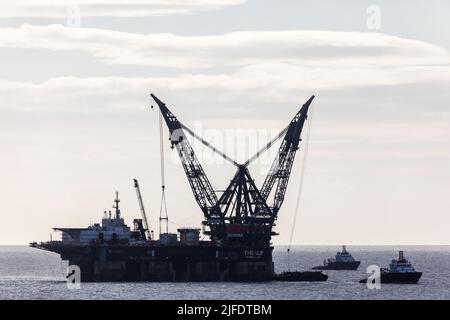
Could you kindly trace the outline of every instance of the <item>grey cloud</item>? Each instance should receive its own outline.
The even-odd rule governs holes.
[[[72,12],[80,12],[81,16],[92,17],[134,17],[157,16],[180,14],[191,14],[191,13],[222,8],[228,6],[244,4],[246,0],[135,0],[128,2],[117,0],[79,0],[75,1],[69,0],[60,0],[56,1],[46,0],[35,1],[23,0],[17,0],[13,2],[4,2],[0,3],[0,17],[5,18],[15,18],[19,17],[36,18],[63,18],[68,16]]]

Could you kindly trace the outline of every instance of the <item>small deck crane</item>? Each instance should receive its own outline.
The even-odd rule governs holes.
[[[137,179],[134,179],[134,187],[135,187],[138,200],[142,216],[144,225],[143,224],[144,229],[144,233],[143,236],[147,235],[146,236],[146,239],[151,240],[152,240],[151,233],[147,219],[147,218],[140,189]]]

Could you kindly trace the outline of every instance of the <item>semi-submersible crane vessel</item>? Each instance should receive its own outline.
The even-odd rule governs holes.
[[[190,228],[177,229],[179,234],[161,233],[159,239],[155,239],[149,229],[138,184],[135,179],[135,184],[143,219],[134,219],[133,231],[124,223],[119,206],[120,201],[117,192],[115,197],[114,213],[105,212],[101,224],[94,224],[86,228],[53,228],[62,233],[62,241],[34,242],[30,246],[41,249],[56,252],[71,265],[77,265],[81,271],[81,281],[263,281],[272,280],[274,273],[271,238],[275,234],[273,228],[284,199],[295,156],[301,142],[301,135],[313,96],[308,100],[295,115],[287,127],[261,150],[242,164],[238,163],[206,142],[178,120],[163,102],[151,93],[169,130],[171,147],[177,151],[195,199],[204,215],[203,232],[209,239],[200,241],[200,229]],[[212,150],[237,167],[236,172],[228,186],[220,195],[213,188],[185,134],[187,133],[199,140]],[[279,139],[283,140],[261,188],[257,187],[247,167]]]

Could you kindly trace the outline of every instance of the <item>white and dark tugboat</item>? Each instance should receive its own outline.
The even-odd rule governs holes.
[[[389,268],[381,268],[380,277],[380,282],[383,283],[412,284],[416,284],[419,280],[423,273],[416,271],[412,265],[404,256],[403,251],[399,251],[399,259],[392,259],[391,263],[389,264]],[[368,280],[368,278],[360,280],[360,283],[366,283]]]
[[[360,266],[360,261],[355,260],[351,254],[346,250],[346,246],[342,246],[342,251],[337,253],[334,258],[329,258],[324,261],[323,265],[313,267],[312,269],[319,270],[355,270]]]

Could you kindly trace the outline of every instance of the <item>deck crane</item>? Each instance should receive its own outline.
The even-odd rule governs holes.
[[[139,205],[143,220],[143,224],[144,230],[143,228],[144,234],[141,236],[146,236],[145,239],[152,240],[151,233],[148,222],[145,209],[143,202],[142,195],[140,189],[139,184],[137,179],[133,179],[136,192],[139,204]]]
[[[241,165],[199,137],[191,130],[179,121],[166,105],[153,94],[151,96],[157,104],[169,130],[170,135],[171,147],[177,149],[181,161],[195,198],[205,217],[203,224],[210,229],[204,232],[211,236],[212,240],[225,245],[238,245],[250,247],[269,246],[272,235],[276,235],[273,227],[284,198],[296,153],[300,146],[302,130],[311,104],[315,96],[307,100],[291,121],[288,126],[262,149]],[[237,167],[236,173],[225,191],[218,197],[197,158],[186,136],[185,131],[209,148]],[[255,184],[248,169],[249,165],[282,138],[284,138],[269,172],[260,190]],[[273,201],[269,206],[267,202],[273,193]]]

